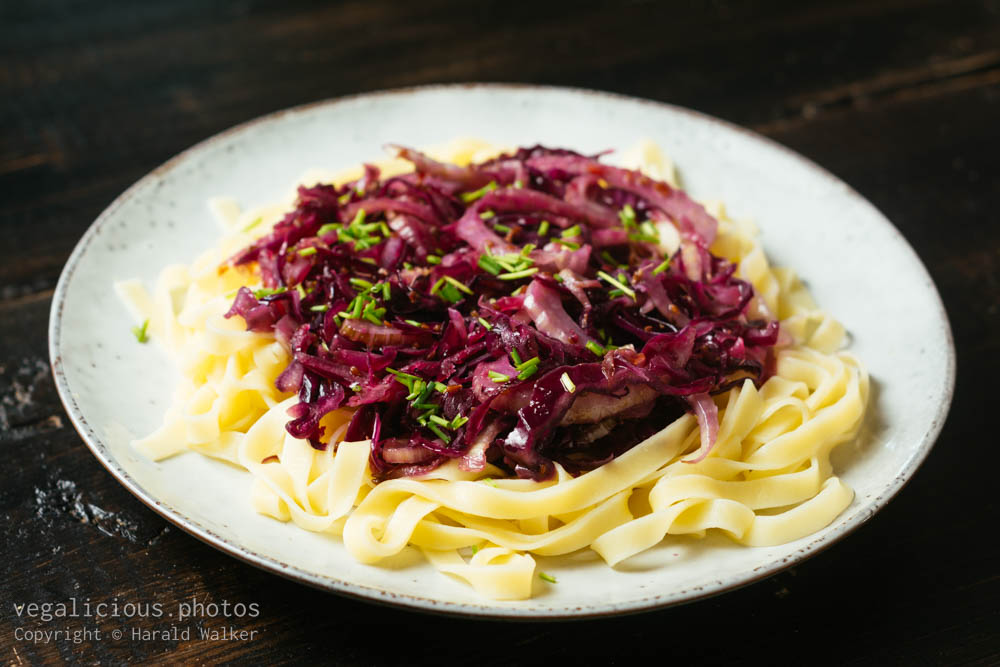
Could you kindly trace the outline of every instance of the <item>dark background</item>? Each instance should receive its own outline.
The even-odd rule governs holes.
[[[146,659],[208,662],[242,659],[276,662],[296,658],[340,664],[632,664],[643,654],[667,662],[765,662],[819,664],[1000,664],[996,472],[996,379],[1000,374],[1000,1],[966,2],[842,0],[834,3],[634,2],[616,5],[489,2],[218,3],[9,0],[0,4],[0,493],[0,651],[13,665],[60,659],[111,662]],[[788,571],[739,591],[697,603],[638,616],[563,624],[511,624],[431,617],[336,597],[255,570],[189,537],[146,509],[102,469],[70,426],[52,387],[46,348],[46,326],[53,287],[69,252],[98,213],[135,180],[182,149],[232,125],[281,108],[340,95],[419,83],[506,80],[604,89],[687,106],[747,126],[794,148],[844,179],[884,211],[918,251],[943,295],[954,328],[960,372],[952,411],[937,445],[911,483],[876,517],[838,545]],[[83,624],[19,619],[13,604],[71,599],[162,604],[171,609],[180,601],[259,603],[261,617],[230,622],[258,634],[249,642],[122,641],[29,643],[14,640],[14,630],[79,627]],[[110,618],[96,625],[106,632],[136,624]],[[222,627],[219,619],[201,619],[205,627]]]

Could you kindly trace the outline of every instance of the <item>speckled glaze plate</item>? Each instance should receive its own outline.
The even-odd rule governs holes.
[[[153,171],[116,199],[90,227],[67,262],[54,296],[50,325],[50,354],[57,386],[70,418],[93,453],[124,486],[161,515],[198,538],[246,562],[309,585],[360,598],[435,612],[514,618],[578,618],[654,609],[715,594],[758,580],[826,548],[871,517],[897,493],[927,455],[945,420],[954,384],[954,351],[946,315],[929,275],[903,237],[870,203],[826,171],[782,146],[725,122],[670,105],[581,90],[497,85],[467,85],[399,90],[327,101],[266,116],[206,140]],[[611,570],[590,550],[570,556],[540,559],[540,570],[559,573],[559,585],[538,585],[534,599],[518,602],[485,601],[465,585],[433,570],[418,554],[405,553],[382,568],[353,562],[337,537],[315,534],[255,514],[249,503],[250,475],[193,453],[154,463],[133,452],[128,441],[157,427],[170,399],[176,372],[156,345],[136,345],[128,315],[110,288],[114,280],[136,277],[151,283],[166,263],[188,263],[218,236],[205,204],[210,197],[226,194],[249,206],[276,201],[308,167],[342,168],[382,155],[383,144],[435,145],[459,136],[476,136],[504,145],[547,144],[589,152],[630,146],[643,137],[656,141],[676,161],[687,189],[695,198],[724,200],[731,215],[755,219],[772,262],[797,268],[817,298],[852,334],[852,349],[869,367],[873,381],[872,403],[860,438],[835,450],[834,469],[857,493],[852,505],[827,528],[798,542],[771,548],[744,548],[719,537],[700,540],[673,538]]]

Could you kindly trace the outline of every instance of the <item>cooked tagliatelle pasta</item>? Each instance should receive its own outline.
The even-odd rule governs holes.
[[[309,331],[281,332],[281,321],[254,327],[253,318],[266,316],[276,293],[317,322],[334,322],[345,337],[357,330],[387,337],[367,341],[367,355],[401,341],[377,300],[363,295],[415,286],[443,260],[425,248],[416,268],[397,267],[400,278],[360,287],[351,303],[319,303],[306,309],[306,289],[277,286],[265,278],[267,255],[233,262],[248,247],[261,247],[297,199],[242,212],[233,200],[212,200],[211,208],[225,229],[220,241],[191,264],[165,267],[150,294],[137,280],[115,284],[135,318],[178,365],[183,378],[161,428],[133,445],[156,461],[191,449],[246,469],[254,478],[251,502],[256,512],[314,531],[341,534],[346,550],[360,562],[374,564],[414,546],[439,570],[465,581],[486,598],[512,600],[529,598],[538,575],[532,555],[557,556],[590,547],[612,566],[675,535],[700,535],[717,529],[745,546],[784,544],[823,529],[851,503],[854,494],[830,469],[831,448],[855,437],[865,412],[869,379],[860,361],[842,350],[845,330],[815,304],[792,270],[770,266],[752,224],[730,218],[721,204],[711,203],[689,214],[658,208],[642,197],[627,199],[619,214],[621,225],[575,229],[574,209],[559,210],[549,219],[484,226],[494,212],[479,206],[480,221],[456,223],[486,273],[524,287],[508,311],[489,316],[485,300],[462,328],[469,349],[505,322],[531,327],[575,350],[592,349],[594,366],[617,360],[626,368],[649,368],[636,343],[617,346],[608,334],[552,323],[565,315],[560,300],[542,301],[579,279],[585,304],[611,312],[615,301],[658,318],[667,338],[692,329],[691,322],[672,320],[669,300],[655,303],[647,271],[631,270],[644,256],[661,271],[679,261],[690,275],[699,246],[735,268],[731,281],[752,286],[734,317],[743,323],[778,321],[769,331],[777,340],[751,352],[754,332],[745,333],[726,348],[743,365],[720,371],[711,385],[703,378],[674,379],[646,401],[636,380],[607,392],[586,391],[578,375],[558,376],[571,407],[545,437],[569,449],[539,444],[531,456],[516,448],[516,431],[531,419],[527,402],[503,408],[518,385],[541,380],[550,359],[494,358],[476,385],[475,406],[494,401],[477,427],[488,434],[453,451],[476,412],[448,414],[449,385],[403,369],[402,352],[377,370],[394,372],[377,386],[411,411],[397,423],[425,434],[412,441],[392,431],[390,410],[352,383],[353,400],[338,394],[335,408],[308,412],[309,377],[324,377],[297,345]],[[500,151],[480,141],[457,141],[429,153],[449,166],[412,151],[366,172],[308,174],[304,183],[331,183],[348,213],[367,182],[417,170],[444,181],[463,178],[462,166],[493,158]],[[680,408],[651,434],[622,445],[596,427],[616,427],[641,408],[686,381],[692,389],[667,398]],[[339,220],[336,242],[356,252],[389,245],[392,236],[405,236],[406,214],[388,208],[382,223]],[[621,156],[625,165],[665,183],[659,192],[678,192],[671,163],[648,141]],[[617,205],[602,193],[635,192],[601,174],[575,176],[589,204]],[[579,250],[583,239],[593,246],[590,272],[607,258],[605,276],[591,280],[582,268],[557,264]],[[457,312],[469,281],[440,279],[431,293]],[[531,226],[530,238],[556,238],[543,248],[509,247],[515,225]],[[514,193],[544,165],[527,160],[505,191]],[[359,412],[367,409],[385,423],[357,439]],[[452,193],[470,207],[498,185]],[[295,246],[303,258],[327,250],[323,228],[315,235],[317,250]],[[249,285],[253,302],[235,317],[234,299]],[[373,378],[375,360],[366,368],[351,367],[357,376]],[[707,234],[698,224],[702,214],[716,226]],[[627,340],[650,340],[648,326]],[[577,449],[582,440],[610,449]],[[430,324],[411,322],[416,337]],[[570,156],[544,151],[539,159]],[[485,200],[502,212],[500,197]],[[433,387],[444,397],[435,409]],[[587,422],[587,409],[601,413]]]

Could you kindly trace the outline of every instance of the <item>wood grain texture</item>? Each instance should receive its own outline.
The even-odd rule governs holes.
[[[699,2],[602,4],[229,2],[37,1],[0,4],[0,376],[0,451],[9,471],[0,487],[0,653],[11,663],[157,661],[177,663],[326,661],[336,664],[631,664],[644,655],[681,662],[735,663],[765,657],[775,662],[826,664],[984,664],[1000,662],[1000,563],[993,525],[997,518],[994,386],[1000,364],[1000,2],[848,1],[827,4]],[[45,335],[51,291],[72,246],[104,206],[148,170],[200,139],[266,112],[332,96],[397,86],[472,80],[529,82],[601,88],[689,106],[756,129],[814,159],[870,198],[906,236],[930,270],[946,302],[958,348],[958,391],[945,430],[926,463],[898,498],[850,538],[789,571],[716,599],[640,616],[569,624],[511,624],[428,617],[320,593],[253,569],[170,527],[113,481],[82,444],[59,405],[48,368]],[[168,614],[182,602],[258,604],[256,618],[192,618],[192,633],[229,626],[257,634],[248,641],[132,640],[132,628],[167,629],[172,618],[33,621],[17,614],[14,605],[71,600],[159,605]],[[15,639],[15,631],[67,628],[101,628],[101,641],[34,643]],[[127,632],[121,641],[107,637],[115,628]]]

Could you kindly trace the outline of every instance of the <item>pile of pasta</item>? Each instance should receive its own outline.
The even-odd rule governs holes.
[[[663,541],[667,535],[704,535],[714,529],[747,546],[781,545],[828,526],[852,501],[854,492],[831,472],[830,450],[855,436],[864,414],[870,384],[860,361],[842,350],[844,328],[818,307],[791,270],[769,266],[752,223],[730,219],[721,203],[705,204],[720,224],[712,251],[738,264],[738,276],[752,283],[767,312],[780,319],[783,331],[794,341],[778,348],[776,371],[759,389],[750,381],[715,397],[721,420],[716,447],[697,464],[684,461],[700,444],[697,421],[688,414],[611,462],[575,478],[559,468],[551,481],[504,479],[497,468],[470,474],[449,463],[421,478],[403,478],[373,484],[368,466],[370,442],[343,442],[352,409],[343,407],[323,419],[329,444],[322,452],[286,433],[287,410],[297,399],[275,389],[274,380],[289,361],[288,351],[270,335],[245,331],[241,318],[223,318],[238,287],[261,283],[252,269],[220,268],[227,258],[265,232],[293,205],[291,198],[275,205],[242,212],[233,200],[212,200],[211,207],[226,230],[219,242],[190,265],[164,268],[151,294],[136,280],[115,286],[138,323],[148,319],[148,334],[170,354],[183,376],[161,428],[133,445],[155,461],[190,450],[242,467],[253,476],[252,505],[257,512],[308,530],[341,534],[345,548],[356,560],[373,565],[410,547],[418,548],[438,570],[464,580],[486,598],[513,600],[530,598],[536,576],[534,555],[555,556],[591,548],[612,566]],[[647,141],[623,155],[622,163],[674,183],[673,166]],[[491,156],[499,150],[480,141],[459,141],[429,152],[437,158],[461,164]],[[358,170],[336,174],[312,171],[303,182],[343,182],[358,177]],[[394,161],[380,163],[384,175],[404,171],[410,164]]]

